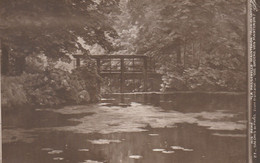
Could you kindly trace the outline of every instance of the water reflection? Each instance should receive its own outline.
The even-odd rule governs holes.
[[[221,137],[213,136],[207,129],[188,124],[180,124],[176,127],[167,129],[150,129],[146,132],[134,133],[116,133],[104,135],[100,134],[92,134],[88,135],[82,134],[74,134],[66,132],[52,133],[45,133],[31,145],[23,144],[9,144],[9,146],[4,146],[4,151],[8,150],[17,154],[22,153],[21,148],[28,147],[25,151],[34,154],[27,156],[27,159],[32,160],[29,162],[56,162],[52,159],[58,157],[63,158],[64,162],[83,162],[86,160],[115,163],[124,162],[122,163],[141,162],[147,163],[156,162],[162,162],[166,163],[177,162],[188,163],[193,162],[197,163],[220,162],[226,163],[235,162],[246,162],[246,155],[245,151],[246,147],[246,141],[242,138]],[[122,141],[106,144],[94,144],[89,141],[94,139],[94,138],[106,140],[120,140]],[[41,151],[42,147],[51,147],[52,151],[62,151],[64,152],[53,154],[48,154],[48,151]],[[167,151],[174,151],[174,153],[153,152],[153,149],[164,149]],[[16,158],[23,162],[27,161],[23,155],[16,155]],[[178,146],[187,149],[193,149],[192,151],[188,151],[172,148],[173,146],[177,147]],[[79,152],[83,148],[87,148],[90,150],[86,152]],[[134,159],[129,156],[143,156],[139,159]],[[40,160],[36,157],[34,155],[44,158],[44,160]],[[157,136],[148,136],[151,134],[157,133]],[[3,153],[7,156],[10,156],[10,153]],[[9,160],[15,158],[9,157]],[[33,147],[35,151],[31,151]]]
[[[247,158],[246,151],[247,144],[246,131],[246,97],[243,95],[232,95],[220,96],[215,94],[211,95],[197,94],[163,95],[154,93],[150,95],[124,95],[124,102],[116,95],[107,99],[103,99],[103,104],[99,105],[66,107],[53,111],[43,111],[30,113],[31,116],[19,116],[15,121],[8,118],[3,121],[4,129],[3,137],[12,140],[13,131],[15,131],[16,140],[12,141],[5,141],[3,145],[3,162],[18,163],[50,163],[54,162],[85,163],[152,163],[170,163],[174,162],[187,163],[229,163],[233,162],[240,163],[245,163]],[[32,115],[48,120],[42,122]],[[143,104],[134,103],[132,101],[138,102]],[[119,104],[123,102],[128,105]],[[190,100],[183,100],[184,97]],[[34,124],[28,123],[36,121]],[[26,121],[23,119],[27,117]]]
[[[118,100],[123,99],[126,104],[133,101],[144,104],[151,104],[155,106],[159,106],[166,110],[175,110],[183,112],[194,112],[222,110],[231,111],[238,111],[245,112],[247,103],[247,95],[244,93],[204,93],[188,92],[167,93],[169,94],[163,93],[152,93],[135,93],[117,94],[109,95],[110,99],[112,96],[116,103],[121,102]]]
[[[221,162],[225,163],[236,162],[246,162],[246,155],[244,149],[246,149],[246,143],[237,143],[242,140],[239,138],[236,139],[219,137],[212,137],[204,128],[196,127],[191,125],[185,124],[172,129],[152,129],[152,133],[156,132],[160,133],[158,137],[147,137],[147,134],[143,133],[130,135],[128,134],[124,135],[126,141],[119,144],[115,144],[104,148],[104,152],[107,158],[109,158],[109,162],[119,162],[119,160],[123,160],[120,162],[135,162],[135,160],[129,159],[128,155],[138,155],[142,156],[139,162],[163,162],[167,163],[174,162],[180,162],[184,163],[193,162],[197,163],[210,162]],[[194,151],[176,150],[171,149],[171,146],[179,146],[184,147],[190,149]],[[153,152],[153,149],[164,149],[168,151],[174,151],[174,153]]]

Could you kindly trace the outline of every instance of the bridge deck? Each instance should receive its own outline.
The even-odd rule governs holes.
[[[125,72],[124,73],[123,72],[124,78],[129,79],[134,79],[132,78],[139,79],[144,77],[144,73],[142,72]],[[100,76],[105,77],[111,77],[118,76],[118,78],[121,74],[121,72],[100,72],[100,74],[99,72]],[[161,74],[153,72],[148,72],[147,74],[147,78],[157,78],[162,76]]]
[[[109,59],[107,58],[112,59],[113,59],[120,58],[118,59],[124,58],[128,58],[126,59],[133,58],[142,58],[140,59],[145,58],[146,58],[149,56],[141,55],[91,55],[92,58],[99,59]]]

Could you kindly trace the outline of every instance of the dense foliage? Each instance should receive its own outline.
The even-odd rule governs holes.
[[[26,105],[35,106],[58,106],[66,104],[77,104],[95,102],[99,100],[99,96],[97,88],[97,81],[100,80],[97,74],[92,73],[96,71],[86,71],[86,68],[76,69],[71,73],[60,69],[53,68],[47,67],[49,68],[39,73],[32,74],[24,73],[19,76],[5,76],[1,78],[2,84],[1,96],[2,102],[2,106],[10,108],[15,107]]]
[[[73,54],[81,53],[90,54],[134,54],[151,56],[156,62],[157,72],[162,74],[162,83],[161,87],[163,91],[180,90],[233,91],[244,91],[246,87],[246,63],[247,59],[246,50],[246,0],[217,0],[213,1],[199,0],[90,0],[61,0],[57,1],[51,0],[2,0],[0,7],[0,34],[2,53],[2,70],[6,76],[2,78],[2,91],[4,98],[9,96],[12,101],[16,95],[21,98],[16,103],[33,103],[53,105],[71,101],[78,103],[81,101],[77,93],[87,91],[91,98],[96,99],[97,87],[97,80],[100,80],[92,63],[89,58],[85,58],[86,62],[85,67],[72,71],[66,65],[58,68],[55,64],[62,62],[70,64]],[[59,97],[65,94],[69,97]],[[41,55],[45,56],[45,60],[42,59]],[[11,91],[12,89],[20,92]]]
[[[124,53],[132,54],[143,54],[151,56],[157,60],[158,67],[160,67],[160,73],[164,74],[162,86],[163,90],[220,90],[240,91],[246,89],[246,65],[247,61],[246,48],[246,0],[227,1],[221,0],[212,1],[200,0],[196,1],[188,0],[141,0],[130,0],[128,1],[120,0],[122,13],[119,16],[115,15],[115,28],[119,36],[116,41],[121,43],[120,46],[126,46]]]
[[[64,61],[69,62],[71,58],[66,54],[72,54],[79,50],[83,53],[87,53],[87,51],[82,44],[78,42],[79,38],[83,38],[86,43],[91,46],[97,44],[107,51],[114,50],[110,42],[106,40],[104,30],[108,36],[109,35],[113,36],[115,30],[110,26],[110,22],[105,16],[109,11],[114,9],[113,7],[116,2],[112,1],[104,1],[78,0],[62,0],[58,1],[48,0],[26,0],[16,1],[2,0],[0,7],[0,26],[1,28],[0,33],[2,45],[7,45],[9,49],[9,52],[13,60],[10,64],[13,69],[10,73],[14,75],[20,74],[24,67],[21,63],[26,61],[23,59],[28,56],[34,56],[40,53],[44,53],[48,58],[56,61],[61,58]]]
[[[71,70],[72,64],[72,54],[83,53],[88,54],[91,49],[103,49],[109,51],[113,50],[111,43],[106,40],[104,31],[106,31],[106,35],[113,36],[114,32],[105,16],[111,10],[115,10],[113,7],[116,1],[108,1],[74,0],[63,0],[59,1],[47,0],[41,0],[37,1],[31,0],[12,1],[6,0],[2,0],[0,7],[0,34],[2,53],[2,74],[6,75],[1,78],[2,82],[2,106],[12,107],[26,104],[37,105],[59,105],[67,103],[71,103],[93,102],[98,100],[97,80],[100,80],[93,65],[90,60],[86,58],[87,64],[79,69]],[[90,49],[85,49],[85,42]]]

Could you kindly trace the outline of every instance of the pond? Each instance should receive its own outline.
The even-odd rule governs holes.
[[[180,92],[176,93],[160,94],[161,93],[142,94],[126,94],[123,96],[119,94],[107,95],[98,104],[71,106],[67,106],[57,109],[52,108],[29,110],[3,112],[3,131],[2,135],[3,147],[3,163],[55,163],[59,162],[74,163],[169,163],[177,162],[180,163],[233,163],[245,163],[247,159],[247,98],[246,94],[240,93],[194,93]]]

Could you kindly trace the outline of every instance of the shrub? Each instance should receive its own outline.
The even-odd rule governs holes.
[[[24,75],[17,77],[10,77],[2,76],[1,79],[1,105],[4,107],[12,107],[24,105],[28,103],[28,99],[26,91],[23,86],[22,84],[24,83],[26,78],[28,78]]]
[[[204,91],[245,91],[247,86],[246,81],[247,77],[246,76],[246,72],[230,70],[219,70],[207,67],[202,67],[198,68],[189,68],[184,70],[182,74],[174,72],[166,71],[168,72],[164,73],[163,78],[162,90],[167,91],[177,90]]]
[[[2,77],[2,105],[4,108],[15,107],[23,105],[50,106],[56,106],[66,104],[76,104],[94,102],[98,100],[99,96],[97,89],[97,82],[100,78],[93,69],[89,69],[85,66],[74,70],[70,73],[70,72],[55,68],[49,68],[45,70],[40,73],[31,74],[25,73],[19,76],[13,77],[8,77],[6,76]]]

